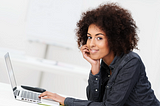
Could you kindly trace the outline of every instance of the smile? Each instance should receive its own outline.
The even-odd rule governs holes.
[[[90,49],[90,53],[93,54],[98,52],[100,50],[94,49]]]

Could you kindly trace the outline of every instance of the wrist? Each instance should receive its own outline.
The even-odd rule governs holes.
[[[97,64],[92,64],[91,71],[93,75],[95,75],[99,73],[100,69],[100,62],[95,63]]]
[[[95,75],[99,73],[99,71],[95,70],[97,71],[93,70],[91,70],[92,75]]]
[[[60,104],[63,105],[64,105],[65,98],[63,97],[61,97],[61,99]]]

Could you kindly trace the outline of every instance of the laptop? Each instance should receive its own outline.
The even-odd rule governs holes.
[[[10,81],[13,92],[13,94],[16,100],[17,100],[33,103],[42,104],[44,100],[46,105],[47,104],[47,101],[39,98],[38,96],[42,93],[36,92],[32,90],[23,89],[21,85],[21,87],[17,86],[15,77],[12,65],[10,58],[9,53],[6,53],[5,56],[4,56],[7,68]],[[52,105],[53,106],[59,106],[59,103],[54,101],[50,102],[52,101],[48,101],[48,103]]]

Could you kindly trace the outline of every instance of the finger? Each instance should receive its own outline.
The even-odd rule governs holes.
[[[51,99],[55,101],[59,102],[60,100],[56,98],[56,94],[53,93],[52,95],[48,95],[40,98],[45,99]]]
[[[92,59],[86,54],[84,54],[84,58],[89,62],[92,62],[94,60]]]
[[[93,59],[90,57],[90,55],[85,52],[84,54],[84,52],[82,53],[84,58],[90,63],[92,64],[93,63],[96,61],[98,61]],[[88,53],[89,53],[89,52],[88,51]]]
[[[45,92],[39,95],[39,97],[41,97],[45,95],[46,95]]]
[[[82,53],[87,52],[89,52],[89,49],[87,47],[83,47],[81,51]]]
[[[88,47],[86,46],[85,45],[82,49],[82,50],[87,49],[88,51]]]
[[[83,51],[81,50],[88,49],[87,45],[83,45],[85,46],[82,46],[80,50]]]
[[[40,98],[44,99],[49,99],[49,97],[47,96],[45,96]]]
[[[46,91],[41,94],[38,96],[41,97],[46,96],[48,93],[48,91]]]
[[[84,58],[89,57],[89,51],[88,50],[84,50],[82,53]]]
[[[41,97],[41,99],[50,99],[55,100],[55,97],[53,96],[43,96],[45,97]]]
[[[89,50],[86,49],[81,52],[83,53],[89,53]]]

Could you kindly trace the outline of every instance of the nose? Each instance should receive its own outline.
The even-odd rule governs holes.
[[[91,39],[90,44],[91,49],[93,46],[94,48],[96,44],[94,43],[96,43],[95,40],[96,39]]]

